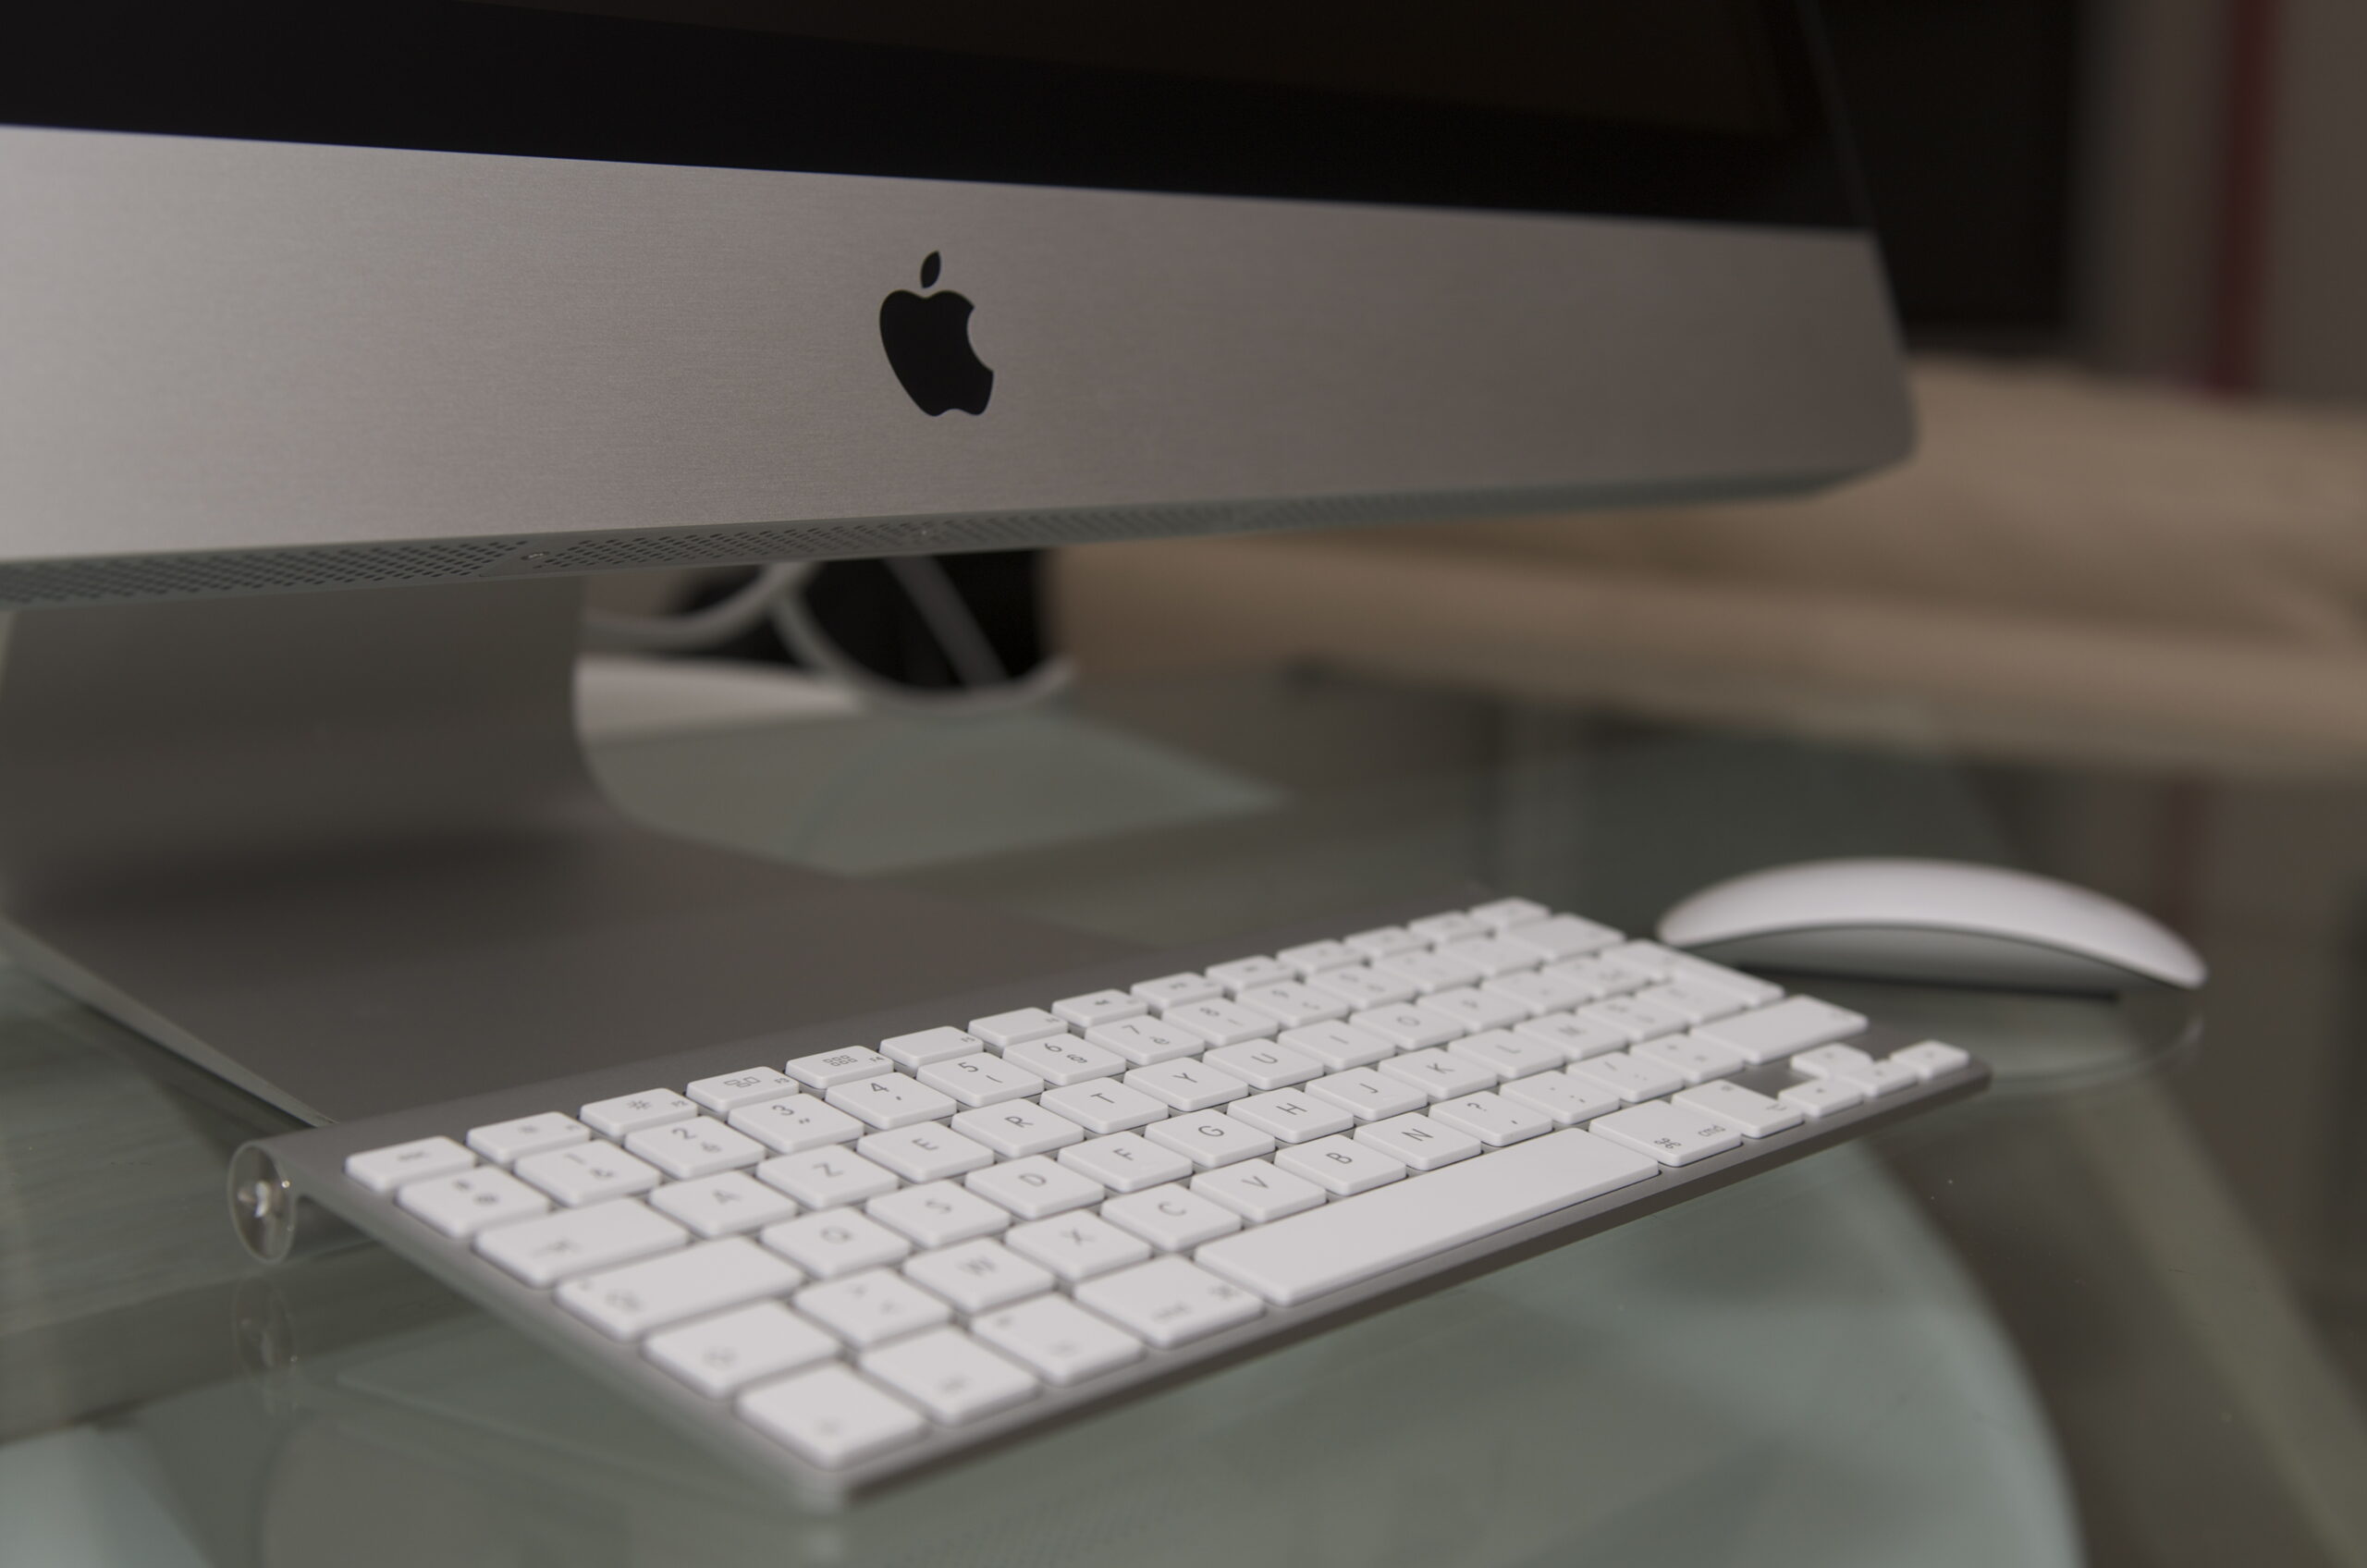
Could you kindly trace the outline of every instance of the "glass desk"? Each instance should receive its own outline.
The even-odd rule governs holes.
[[[1888,851],[2011,861],[2070,876],[2181,917],[2217,965],[2211,1036],[2182,998],[2119,1003],[1823,983],[1818,992],[1984,1052],[1999,1073],[1987,1095],[823,1516],[767,1496],[385,1253],[365,1245],[266,1271],[238,1251],[220,1194],[227,1153],[283,1121],[15,971],[0,971],[0,1562],[48,1568],[440,1564],[1271,1565],[2320,1563],[2367,1562],[2367,1436],[2347,1365],[2367,1299],[2367,1163],[2344,1138],[2366,1096],[2346,1029],[2367,794],[2349,782],[2177,778],[1659,725],[1310,672],[1087,688],[1064,708],[948,724],[867,716],[728,726],[600,743],[598,767],[620,802],[677,830],[1155,945],[1220,937],[1478,882],[1644,930],[1674,898],[1719,876],[1808,856]]]

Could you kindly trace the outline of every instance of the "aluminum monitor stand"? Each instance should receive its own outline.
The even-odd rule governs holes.
[[[602,797],[582,757],[572,713],[581,581],[549,579],[20,612],[13,620],[0,685],[0,940],[45,977],[225,1078],[314,1123],[368,1115],[716,1043],[1106,958],[1126,949],[1103,939],[745,856],[658,833],[622,815]]]

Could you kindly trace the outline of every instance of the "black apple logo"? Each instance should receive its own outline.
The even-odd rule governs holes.
[[[969,299],[950,290],[925,295],[901,289],[885,298],[878,316],[882,341],[892,370],[910,397],[924,412],[933,417],[954,408],[975,416],[986,410],[993,386],[994,372],[980,361],[968,340],[968,324],[974,306]],[[937,283],[940,270],[940,253],[931,252],[919,269],[921,288],[927,290]]]

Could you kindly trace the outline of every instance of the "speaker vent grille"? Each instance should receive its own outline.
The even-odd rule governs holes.
[[[1552,508],[1637,497],[1574,488],[1526,492],[1404,494],[826,521],[586,535],[153,556],[0,565],[0,607],[26,607],[343,587],[392,586],[467,579],[800,559],[823,559],[1058,545],[1136,537],[1287,530]]]
[[[0,567],[0,605],[20,607],[300,589],[418,583],[472,577],[522,546],[519,540],[120,557],[82,561],[42,562]]]

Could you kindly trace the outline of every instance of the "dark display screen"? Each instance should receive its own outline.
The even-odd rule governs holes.
[[[1358,4],[1343,0],[1199,0],[1181,5],[1114,5],[1099,0],[508,0],[535,8],[691,23],[811,39],[929,50],[1113,70],[1746,134],[1779,131],[1785,115],[1759,0],[1421,0]]]
[[[1827,123],[1808,18],[1792,0],[1201,0],[1171,6],[1054,0],[82,0],[0,18],[0,122],[227,137],[1154,190],[1843,227],[1858,223],[1848,175]]]

